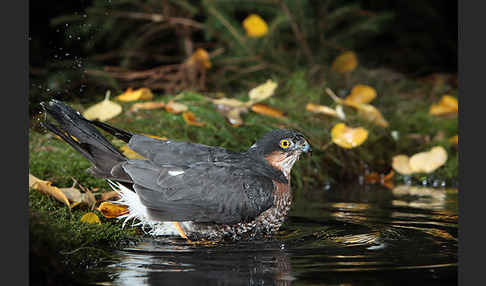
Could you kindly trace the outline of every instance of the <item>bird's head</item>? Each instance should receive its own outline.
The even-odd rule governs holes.
[[[261,156],[273,167],[281,171],[288,180],[290,173],[292,167],[302,153],[310,153],[312,150],[304,135],[297,131],[285,129],[277,129],[267,133],[259,139],[250,147],[248,151],[260,157]]]

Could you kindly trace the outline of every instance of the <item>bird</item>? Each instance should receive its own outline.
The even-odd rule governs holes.
[[[126,205],[129,211],[118,219],[125,219],[123,227],[128,220],[136,221],[149,234],[155,236],[180,236],[190,241],[206,240],[211,241],[250,239],[270,236],[278,231],[288,215],[292,201],[292,195],[290,183],[292,167],[303,153],[311,153],[312,149],[304,135],[299,131],[288,129],[275,129],[266,133],[245,151],[235,152],[221,147],[181,141],[158,139],[125,131],[100,121],[86,119],[81,113],[59,100],[52,99],[41,103],[45,115],[41,125],[49,131],[55,134],[90,161],[91,165],[87,170],[90,174],[107,180],[112,188],[119,194],[120,199],[113,202]],[[100,130],[126,142],[128,147],[145,158],[129,159],[103,135]],[[48,121],[51,116],[56,122]]]

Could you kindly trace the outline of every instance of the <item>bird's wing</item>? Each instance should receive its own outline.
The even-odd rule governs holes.
[[[217,161],[233,153],[221,147],[216,147],[186,142],[167,140],[160,140],[141,135],[133,135],[130,140],[128,146],[133,150],[158,165],[170,164],[173,165],[185,165],[200,162],[206,162]]]
[[[129,160],[123,164],[123,168],[133,180],[135,190],[139,196],[142,203],[147,207],[152,218],[162,221],[188,221],[222,223],[228,224],[252,220],[264,211],[271,207],[273,203],[273,192],[274,186],[272,180],[266,177],[257,176],[246,170],[242,170],[234,166],[222,163],[199,163],[184,167],[179,167],[172,165],[156,165],[147,160]]]

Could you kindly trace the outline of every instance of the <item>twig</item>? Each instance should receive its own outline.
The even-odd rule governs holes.
[[[310,49],[302,33],[299,29],[298,26],[289,9],[285,2],[283,0],[279,0],[279,2],[282,8],[288,17],[290,21],[291,25],[291,27],[298,41],[299,41],[302,46],[305,55],[306,55],[309,65],[313,64],[312,54]]]
[[[191,19],[187,18],[172,17],[168,18],[164,17],[164,15],[155,13],[128,12],[118,11],[114,11],[109,14],[115,17],[128,18],[144,20],[147,20],[155,22],[159,22],[166,21],[171,24],[178,24],[182,25],[189,26],[199,29],[203,29],[204,25]]]

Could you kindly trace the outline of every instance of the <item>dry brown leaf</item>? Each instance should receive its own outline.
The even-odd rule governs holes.
[[[426,152],[421,152],[416,154],[411,157],[409,161],[410,167],[414,173],[430,173],[434,171],[438,168],[445,164],[447,160],[447,153],[445,149],[441,146],[435,146],[430,151]]]
[[[56,187],[51,185],[52,183],[53,182],[41,180],[34,176],[30,174],[29,175],[29,187],[33,189],[38,190],[53,197],[59,201],[65,204],[70,208],[71,208],[71,204],[66,196],[60,189]]]
[[[403,175],[409,175],[413,173],[413,171],[410,166],[409,161],[410,158],[406,155],[400,154],[402,155],[397,155],[392,158],[392,166],[394,170]]]
[[[97,209],[97,210],[101,212],[104,217],[109,218],[115,218],[125,214],[129,213],[128,206],[119,204],[115,204],[110,202],[102,202]]]
[[[173,114],[178,114],[188,110],[188,107],[184,104],[175,102],[171,100],[165,106],[166,111]]]
[[[83,222],[91,224],[100,224],[101,226],[101,222],[99,218],[96,214],[92,212],[88,212],[81,217],[80,221]]]
[[[116,200],[120,199],[120,198],[119,194],[115,191],[110,191],[101,194],[100,201],[106,201],[114,199]]]
[[[285,117],[282,111],[276,109],[262,104],[254,104],[253,106],[252,104],[251,110],[256,113],[265,115],[278,118],[283,118]]]
[[[449,95],[444,95],[440,100],[438,104],[432,104],[429,110],[429,114],[434,115],[438,115],[457,114],[458,112],[458,103],[457,99]]]
[[[347,102],[352,102],[360,104],[366,104],[372,101],[377,95],[376,90],[373,88],[367,85],[357,84],[359,85],[354,86],[350,94],[344,100]]]
[[[352,148],[356,147],[360,145],[367,139],[368,135],[368,131],[365,129],[360,127],[356,128],[352,128],[347,126],[343,123],[338,123],[332,128],[331,133],[332,141],[339,146],[345,148]]]
[[[128,145],[127,143],[126,145],[124,145],[119,148],[126,157],[130,159],[146,159],[146,158],[132,150]]]
[[[138,103],[133,104],[130,109],[131,112],[135,112],[141,110],[148,110],[159,109],[165,107],[165,103],[161,102],[151,101],[150,102],[146,102]]]
[[[93,120],[97,119],[100,121],[105,121],[115,117],[122,112],[122,106],[116,103],[109,100],[110,95],[110,91],[107,91],[105,98],[102,102],[96,104],[90,107],[83,112],[84,117],[89,120]]]
[[[205,125],[205,122],[201,122],[197,120],[195,114],[189,111],[185,111],[187,112],[183,112],[182,116],[186,124],[193,126],[198,126],[200,127]]]
[[[347,51],[338,56],[333,62],[331,68],[334,71],[342,74],[345,73],[352,71],[356,68],[358,64],[358,60],[356,55],[355,53],[351,51]]]
[[[277,83],[271,80],[267,80],[265,83],[258,86],[254,88],[249,91],[249,97],[250,99],[246,106],[249,106],[267,99],[273,95],[275,90],[278,86]]]
[[[125,102],[140,100],[149,100],[153,99],[154,96],[150,89],[146,88],[140,88],[136,90],[131,89],[133,88],[128,88],[124,93],[116,97],[117,100]]]

